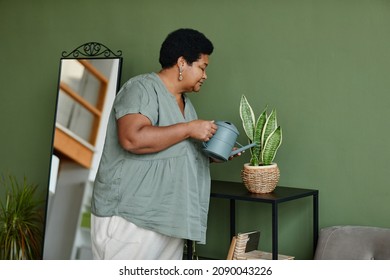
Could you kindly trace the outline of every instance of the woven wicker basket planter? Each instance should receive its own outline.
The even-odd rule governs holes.
[[[250,166],[249,163],[245,163],[243,168],[241,172],[241,177],[244,184],[248,191],[252,193],[269,193],[273,191],[276,187],[280,177],[280,172],[278,167],[276,163],[270,165],[264,166]]]

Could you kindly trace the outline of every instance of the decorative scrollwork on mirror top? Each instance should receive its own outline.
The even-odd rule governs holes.
[[[106,99],[110,92],[115,91],[114,94],[118,91],[122,50],[115,53],[106,46],[97,42],[87,42],[70,52],[62,51],[62,57],[59,84],[59,90],[57,110],[56,128],[54,140],[54,149],[60,154],[87,168],[91,168],[99,133],[100,124],[105,103],[110,99]],[[117,72],[117,79],[110,79],[112,71]],[[114,61],[118,64],[118,69],[115,70]],[[70,143],[75,143],[72,149]]]
[[[97,58],[95,57],[110,58],[116,58],[121,57],[122,53],[121,49],[117,51],[116,54],[103,44],[96,42],[88,42],[78,47],[71,52],[69,54],[65,51],[62,52],[62,58],[80,58],[81,56],[88,57],[92,57]]]

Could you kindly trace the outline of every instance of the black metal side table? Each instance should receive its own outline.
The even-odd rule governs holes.
[[[211,184],[211,198],[230,199],[230,236],[233,237],[236,233],[236,228],[235,223],[236,219],[235,210],[235,201],[248,201],[262,203],[267,203],[272,205],[272,259],[278,259],[278,204],[307,197],[313,196],[313,250],[315,250],[317,242],[319,229],[319,190],[297,188],[278,186],[276,188],[272,193],[264,194],[255,194],[248,192],[243,183],[213,180]]]

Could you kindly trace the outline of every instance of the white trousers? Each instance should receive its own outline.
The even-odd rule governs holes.
[[[97,260],[182,260],[183,254],[184,240],[179,238],[170,237],[159,233],[141,228],[130,222],[118,216],[106,217],[98,217],[92,214],[91,217],[91,233],[93,258]]]

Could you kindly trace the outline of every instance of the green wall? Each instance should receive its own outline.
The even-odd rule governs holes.
[[[390,117],[390,36],[390,2],[383,0],[287,0],[199,1],[170,0],[164,1],[126,0],[108,1],[96,0],[64,1],[34,0],[0,0],[0,172],[11,172],[18,176],[27,176],[31,181],[40,184],[43,196],[48,177],[59,62],[62,50],[68,51],[88,41],[99,41],[115,51],[122,50],[124,60],[122,76],[122,83],[135,74],[159,70],[158,55],[160,44],[168,32],[180,27],[191,27],[203,31],[215,44],[215,52],[211,57],[207,81],[199,94],[190,95],[200,118],[233,121],[242,133],[238,141],[245,142],[238,112],[239,97],[244,93],[259,114],[265,105],[277,109],[280,123],[284,131],[283,143],[276,158],[281,170],[280,185],[320,189],[320,227],[341,224],[354,224],[390,227],[388,216],[390,211],[388,173],[390,158],[387,124]],[[311,199],[287,203],[280,208],[280,248],[283,253],[295,255],[299,259],[311,258]],[[228,206],[225,201],[212,198],[209,221],[208,244],[197,246],[201,255],[216,258],[225,258],[229,246],[228,229]],[[238,203],[238,231],[260,228],[262,232],[261,248],[270,250],[270,210],[267,206],[248,203]],[[241,165],[249,159],[247,154],[233,161],[212,166],[212,178],[239,182]]]

